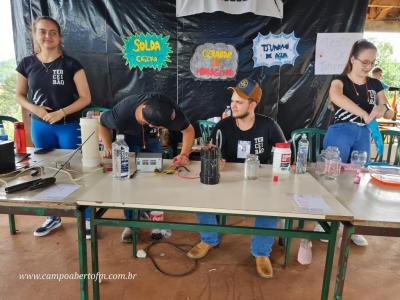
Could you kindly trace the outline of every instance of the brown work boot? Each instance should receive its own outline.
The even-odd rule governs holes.
[[[211,248],[213,248],[213,246],[208,244],[201,241],[200,243],[199,243],[190,250],[187,254],[188,257],[194,259],[199,259],[205,257]]]
[[[265,256],[257,256],[256,259],[256,268],[259,275],[260,276],[263,278],[272,278],[273,276],[273,268],[271,263],[269,257]]]

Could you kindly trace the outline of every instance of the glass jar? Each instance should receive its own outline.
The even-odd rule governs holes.
[[[340,151],[336,148],[338,147],[333,147],[329,149],[327,149],[327,150],[325,162],[325,177],[329,179],[337,179],[340,174],[341,166],[341,162]]]
[[[316,162],[316,166],[315,171],[316,175],[317,175],[321,176],[325,174],[325,165],[327,157],[327,152],[326,150],[322,150],[320,154],[317,157]]]
[[[244,174],[244,178],[250,180],[254,180],[258,178],[258,171],[260,164],[259,160],[258,155],[252,154],[248,154],[246,160],[245,159]]]

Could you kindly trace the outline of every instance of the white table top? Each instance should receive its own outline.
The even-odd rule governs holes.
[[[39,207],[54,208],[73,209],[77,207],[76,202],[68,197],[63,200],[53,200],[43,199],[39,196],[44,189],[40,189],[32,191],[22,191],[10,194],[6,194],[4,189],[5,187],[3,184],[0,188],[0,206],[24,206]],[[58,149],[43,155],[37,155],[33,154],[34,148],[29,148],[28,150],[31,154],[29,161],[30,166],[47,166],[55,168],[56,167],[55,162],[61,160],[66,161],[72,153],[72,150],[62,150]],[[71,161],[71,167],[78,172],[74,173],[75,177],[83,175],[84,171],[82,169],[80,161],[81,159],[80,153],[77,153]],[[21,183],[39,178],[30,176],[30,171],[26,171],[26,175],[18,177],[9,181],[9,185]],[[61,172],[57,176],[57,183],[72,183],[65,174]],[[45,169],[46,174],[42,177],[47,177],[53,175],[57,170]],[[85,170],[89,172],[93,170]]]
[[[318,180],[322,184],[355,216],[352,222],[357,225],[391,227],[400,228],[400,189],[381,185],[370,180],[371,176],[367,173],[362,173],[362,178],[360,184],[354,184],[353,181],[354,172],[343,172],[337,180],[329,180],[319,177]]]
[[[71,197],[81,205],[91,205],[101,207],[138,208],[147,208],[157,210],[168,210],[206,212],[268,216],[309,218],[322,220],[326,219],[335,220],[351,220],[353,215],[343,206],[309,174],[280,176],[277,183],[272,182],[271,165],[262,165],[258,180],[243,180],[243,164],[227,163],[221,174],[220,184],[214,185],[207,185],[200,183],[200,179],[183,179],[175,175],[155,176],[151,173],[138,173],[133,179],[122,181],[113,179],[111,173],[103,176],[95,176],[91,178],[93,185],[75,192]],[[293,200],[293,194],[305,194],[321,196],[331,209],[326,212],[320,212],[304,211],[297,206]],[[189,167],[193,173],[199,173],[200,162],[192,162]]]

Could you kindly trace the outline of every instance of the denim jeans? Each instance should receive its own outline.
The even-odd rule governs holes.
[[[269,256],[275,239],[271,236],[252,236],[251,247],[251,252],[253,256]],[[277,219],[268,217],[256,217],[254,227],[261,228],[276,228],[277,224]],[[220,244],[220,235],[215,232],[200,232],[201,241],[210,245],[214,246]],[[216,225],[217,223],[216,214],[210,214],[198,213],[197,216],[199,223],[204,224]]]
[[[339,148],[340,152],[341,159],[343,163],[350,163],[351,152],[354,150],[361,151],[366,151],[368,155],[368,161],[370,156],[370,149],[371,137],[370,130],[365,126],[360,126],[356,124],[349,122],[339,123],[331,125],[328,129],[323,142],[323,148],[325,149],[329,146],[335,146]]]
[[[161,144],[159,140],[157,139],[152,139],[147,141],[146,146],[146,150],[145,152],[156,153],[161,153]],[[144,152],[142,146],[137,144],[133,144],[133,145],[128,143],[129,148],[130,152],[136,152],[134,153]],[[124,215],[126,219],[131,220],[133,217],[132,210],[128,209],[124,209]]]

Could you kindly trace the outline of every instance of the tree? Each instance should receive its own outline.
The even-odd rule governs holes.
[[[16,79],[15,62],[13,59],[0,63],[0,114],[12,116],[20,120],[21,118],[21,114],[20,107],[17,103],[15,98],[16,88]]]
[[[394,86],[398,87],[400,84],[400,61],[393,57],[393,49],[390,43],[383,42],[377,44],[379,54],[378,63],[383,70],[383,81],[390,86]]]

